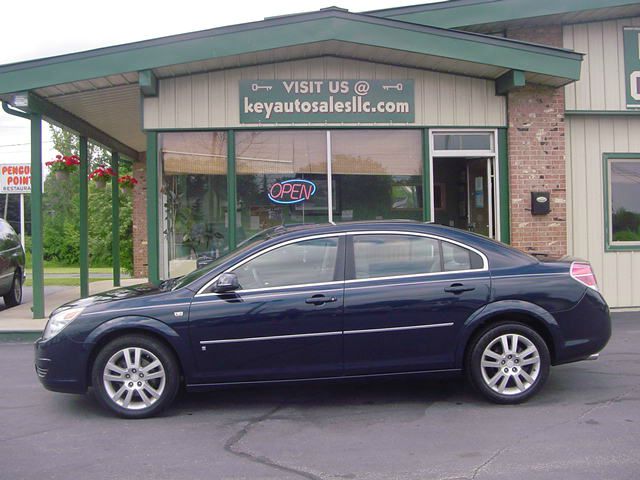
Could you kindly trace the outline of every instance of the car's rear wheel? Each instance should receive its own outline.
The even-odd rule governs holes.
[[[14,274],[11,289],[7,294],[3,296],[4,302],[7,307],[11,307],[19,305],[22,301],[22,277],[19,270],[16,270]]]
[[[100,350],[94,362],[92,372],[92,383],[97,397],[103,406],[120,416],[127,418],[144,418],[159,414],[163,410],[174,400],[179,387],[179,368],[174,355],[162,342],[144,335],[127,335],[113,340]]]
[[[524,324],[508,322],[490,327],[475,340],[470,349],[466,365],[467,375],[476,389],[492,402],[503,404],[514,404],[524,402],[536,394],[542,387],[549,375],[550,363],[549,350],[543,338],[534,330]]]

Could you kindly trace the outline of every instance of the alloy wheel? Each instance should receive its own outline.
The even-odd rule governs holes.
[[[120,350],[113,354],[106,363],[102,374],[104,387],[109,398],[116,404],[128,410],[141,410],[152,406],[161,398],[166,384],[166,375],[164,366],[157,356],[148,350],[138,347],[128,347]]]
[[[522,335],[514,333],[499,335],[486,346],[481,357],[481,376],[489,388],[500,394],[509,396],[521,394],[533,386],[540,372],[541,359],[539,351],[532,341]]]

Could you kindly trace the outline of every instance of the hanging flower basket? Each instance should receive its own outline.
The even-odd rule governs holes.
[[[96,169],[91,172],[88,176],[89,179],[95,182],[95,186],[99,189],[103,189],[106,187],[106,183],[112,179],[110,178],[115,176],[115,172],[113,171],[111,167],[107,167],[104,165],[99,165]]]
[[[118,181],[121,191],[125,194],[129,194],[138,183],[138,181],[133,177],[129,175],[124,175],[119,178]]]
[[[66,180],[69,176],[69,174],[75,172],[78,167],[80,160],[78,156],[74,155],[66,156],[60,155],[56,155],[55,159],[44,164],[55,174],[56,179],[61,180]]]

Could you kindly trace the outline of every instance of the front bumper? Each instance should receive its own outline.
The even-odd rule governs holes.
[[[57,392],[68,393],[86,393],[88,385],[87,361],[88,357],[87,351],[81,344],[71,341],[62,332],[51,339],[44,341],[40,338],[34,343],[35,355],[35,369],[39,380],[46,389]]]

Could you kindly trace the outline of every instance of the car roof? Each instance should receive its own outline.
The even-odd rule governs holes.
[[[494,266],[500,267],[518,264],[525,264],[538,263],[538,260],[522,251],[505,244],[476,233],[448,226],[427,222],[422,222],[411,220],[397,219],[399,220],[380,220],[343,222],[336,224],[327,223],[317,224],[307,224],[285,225],[277,227],[269,237],[268,244],[277,243],[286,240],[317,234],[321,235],[333,233],[356,232],[365,230],[386,231],[402,231],[424,233],[439,236],[460,242],[479,249],[485,253]]]

